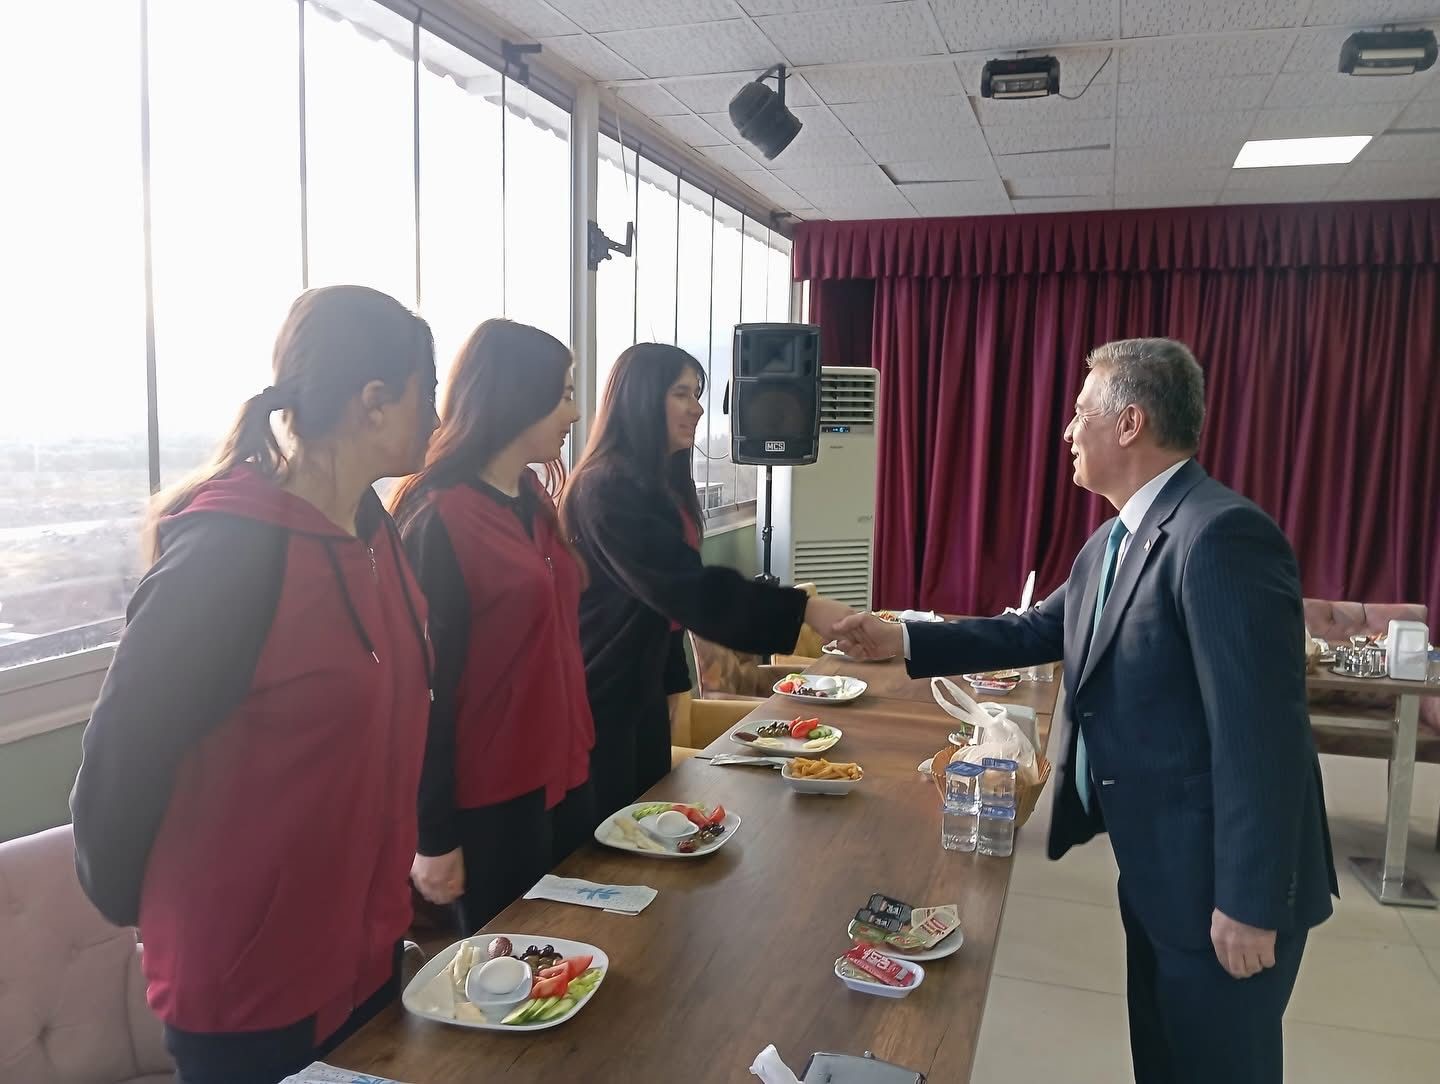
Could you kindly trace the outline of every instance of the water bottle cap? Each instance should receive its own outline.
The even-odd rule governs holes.
[[[982,762],[984,768],[1009,771],[1014,771],[1018,770],[1018,764],[1015,760],[1000,758],[984,758]]]

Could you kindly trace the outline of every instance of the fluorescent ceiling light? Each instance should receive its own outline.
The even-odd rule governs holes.
[[[1372,137],[1368,136],[1348,136],[1249,140],[1242,147],[1233,165],[1237,169],[1267,167],[1350,163],[1370,141]]]

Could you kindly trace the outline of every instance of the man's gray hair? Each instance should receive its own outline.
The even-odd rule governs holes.
[[[1160,337],[1114,341],[1098,347],[1086,359],[1087,368],[1105,373],[1108,377],[1101,398],[1102,409],[1108,414],[1118,413],[1131,403],[1139,407],[1154,430],[1156,441],[1163,448],[1192,452],[1199,448],[1205,410],[1204,376],[1189,347],[1175,340]]]

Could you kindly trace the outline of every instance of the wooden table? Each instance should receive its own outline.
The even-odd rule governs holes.
[[[1361,729],[1377,729],[1388,733],[1393,745],[1389,763],[1384,856],[1350,856],[1350,862],[1360,879],[1379,902],[1390,905],[1435,908],[1439,901],[1420,877],[1406,869],[1407,846],[1415,767],[1420,698],[1440,695],[1440,686],[1414,681],[1404,681],[1387,678],[1359,678],[1343,676],[1324,669],[1306,676],[1306,689],[1395,697],[1396,710],[1392,720],[1311,712],[1311,724]]]
[[[843,675],[859,678],[867,683],[867,697],[908,701],[934,705],[929,679],[912,680],[905,671],[903,659],[875,663],[854,661],[841,657],[826,655],[806,669],[806,673],[813,675]],[[1003,696],[977,694],[976,699],[1029,707],[1039,714],[1053,714],[1061,685],[1058,666],[1050,666],[1053,681],[1022,681],[1011,694]],[[953,676],[952,680],[969,692],[974,692],[960,676]]]
[[[744,819],[734,839],[712,857],[664,862],[591,844],[561,864],[557,874],[611,883],[651,885],[660,895],[641,916],[629,917],[542,901],[517,901],[486,929],[583,940],[603,947],[612,959],[611,973],[591,1005],[561,1028],[542,1033],[496,1034],[430,1023],[393,1006],[330,1056],[331,1063],[418,1084],[489,1080],[620,1082],[753,1082],[747,1066],[772,1041],[798,1072],[813,1051],[872,1052],[948,1084],[969,1080],[1012,861],[941,850],[938,791],[915,767],[945,743],[950,721],[934,706],[873,698],[816,711],[846,732],[833,757],[862,762],[867,778],[845,798],[795,795],[770,769],[714,766],[702,755],[681,764],[645,798],[722,803]],[[927,966],[926,983],[903,1001],[880,999],[847,991],[833,975],[833,962],[848,946],[846,923],[874,890],[919,904],[958,903],[966,941],[956,956]],[[705,753],[738,748],[722,738]]]

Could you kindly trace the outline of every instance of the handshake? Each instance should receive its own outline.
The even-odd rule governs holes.
[[[904,633],[899,623],[885,621],[871,613],[856,613],[844,604],[828,599],[817,597],[811,599],[806,608],[805,622],[818,632],[827,645],[832,641],[839,650],[853,659],[877,661],[901,655],[904,649]]]

